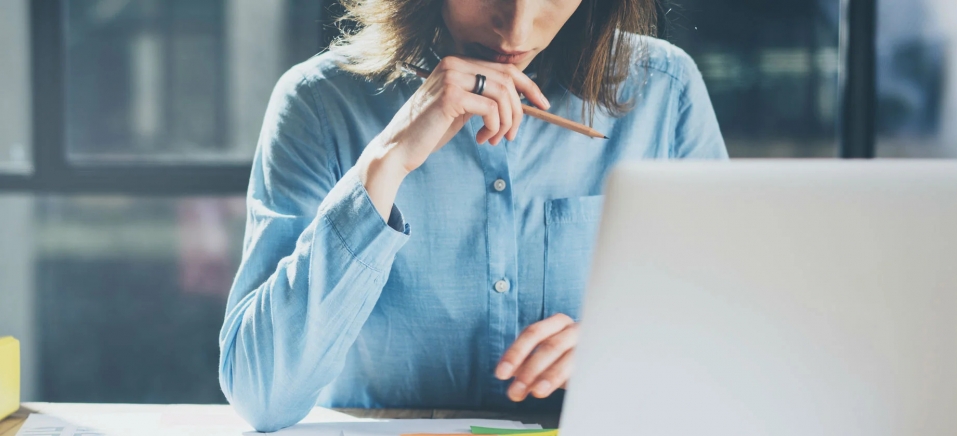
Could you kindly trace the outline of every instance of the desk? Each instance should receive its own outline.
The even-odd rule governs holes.
[[[188,424],[200,421],[215,428],[215,434],[229,434],[237,436],[250,428],[229,405],[145,405],[99,404],[33,403],[24,403],[18,412],[0,422],[0,436],[14,436],[30,413],[47,413],[53,415],[66,414],[95,414],[122,413],[152,415],[161,415],[163,422],[174,422],[183,423],[184,434],[197,434],[205,428],[201,425],[193,428],[188,428]],[[401,419],[464,419],[468,418],[513,420],[542,425],[545,428],[557,428],[559,416],[555,414],[540,413],[536,414],[517,414],[492,412],[444,410],[374,409],[337,409],[333,412],[327,409],[316,408],[310,417],[329,416],[341,413],[358,418]],[[214,434],[212,430],[205,434]]]

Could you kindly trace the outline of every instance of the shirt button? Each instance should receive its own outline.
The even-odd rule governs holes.
[[[493,183],[493,187],[497,192],[501,192],[505,190],[507,186],[507,183],[502,179],[498,179]]]
[[[499,280],[494,284],[494,288],[496,292],[501,293],[505,293],[509,291],[510,289],[510,285],[509,281],[505,280]]]

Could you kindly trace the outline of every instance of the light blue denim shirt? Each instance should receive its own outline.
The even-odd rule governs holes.
[[[597,112],[594,127],[611,139],[593,139],[526,116],[516,139],[495,147],[474,142],[482,118],[474,116],[456,137],[407,177],[400,189],[388,224],[380,217],[352,168],[366,145],[380,133],[423,81],[413,78],[385,88],[340,70],[338,54],[325,53],[293,68],[278,83],[268,107],[253,166],[247,199],[248,217],[242,262],[230,294],[221,336],[220,383],[227,398],[257,430],[273,430],[297,423],[314,406],[378,408],[540,409],[558,406],[562,396],[513,404],[505,397],[508,384],[492,376],[499,358],[526,326],[560,312],[578,318],[601,207],[603,182],[616,162],[633,159],[727,159],[727,153],[702,77],[690,57],[667,42],[646,38],[622,92],[635,100],[635,108],[619,119]],[[581,122],[582,101],[557,84],[543,90],[552,104],[551,112]]]

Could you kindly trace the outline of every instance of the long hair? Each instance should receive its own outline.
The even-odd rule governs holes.
[[[639,52],[640,35],[653,35],[656,19],[655,0],[584,0],[561,29],[552,42],[533,62],[540,85],[554,79],[585,102],[582,115],[591,123],[597,108],[612,116],[619,116],[631,109],[633,102],[619,100],[620,86],[625,82]],[[341,0],[346,11],[341,21],[354,23],[355,27],[333,43],[332,48],[343,53],[348,60],[341,68],[371,80],[391,83],[402,76],[401,63],[417,63],[429,54],[430,48],[448,36],[441,12],[443,0]]]

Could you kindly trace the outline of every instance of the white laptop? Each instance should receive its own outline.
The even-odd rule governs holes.
[[[561,422],[562,436],[771,435],[912,436],[957,435],[957,162],[895,161],[739,161],[718,163],[694,162],[642,163],[619,167],[609,180],[604,213],[583,312],[582,334]]]

